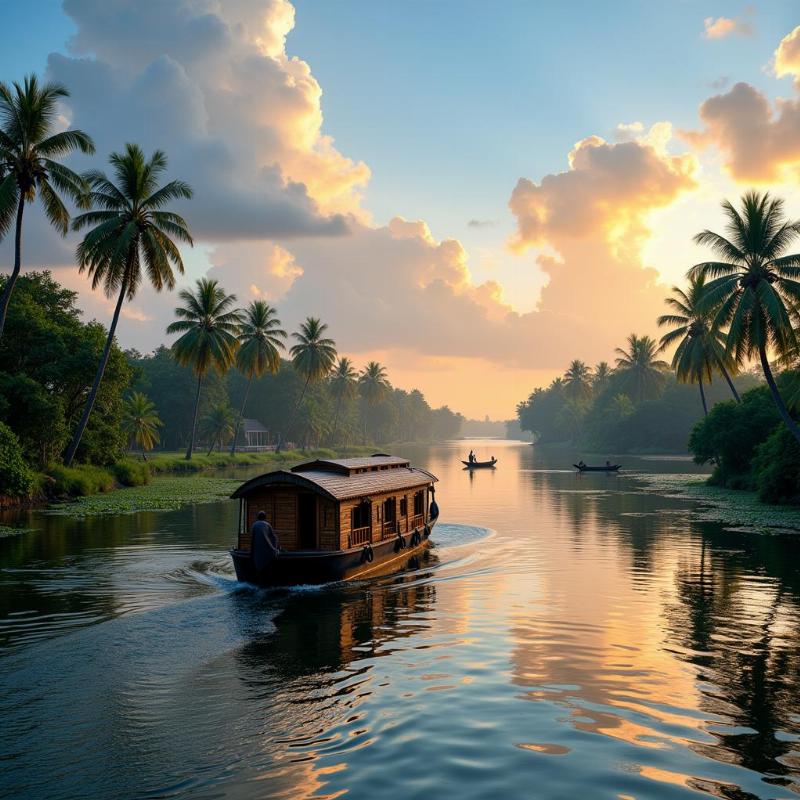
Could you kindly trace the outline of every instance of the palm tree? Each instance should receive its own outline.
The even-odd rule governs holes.
[[[121,425],[122,429],[127,435],[131,444],[131,449],[135,445],[139,446],[143,460],[147,461],[145,451],[151,450],[159,441],[158,429],[163,424],[157,413],[154,403],[143,393],[133,392],[125,403]]]
[[[757,355],[774,401],[783,420],[794,436],[800,443],[800,429],[792,418],[779,391],[768,360],[768,348],[780,358],[797,346],[797,337],[791,323],[800,302],[800,254],[785,254],[790,244],[800,233],[800,220],[790,222],[785,215],[783,200],[750,190],[742,196],[740,212],[727,200],[721,204],[727,218],[726,237],[706,229],[693,238],[697,244],[706,245],[723,260],[698,263],[689,272],[689,277],[700,276],[711,279],[706,285],[705,306],[716,310],[713,322],[715,328],[728,328],[727,351],[738,364]]]
[[[31,203],[39,196],[49,223],[63,236],[68,232],[70,216],[59,194],[64,195],[81,205],[88,187],[82,177],[58,162],[76,149],[89,155],[95,151],[90,137],[81,130],[54,131],[57,121],[59,99],[70,96],[68,90],[59,83],[40,84],[36,75],[30,75],[20,84],[15,82],[12,87],[0,81],[0,239],[8,232],[14,223],[15,240],[14,265],[0,296],[0,337],[3,331],[9,302],[21,268],[23,214],[26,202]]]
[[[628,338],[628,351],[616,347],[616,372],[622,379],[622,385],[626,393],[640,403],[645,399],[653,396],[658,393],[665,380],[665,371],[668,367],[667,363],[661,360],[657,360],[658,346],[651,337],[632,334]]]
[[[361,372],[358,380],[360,392],[368,407],[374,407],[383,401],[391,388],[384,367],[376,361],[370,361]],[[364,441],[367,442],[367,417],[365,413],[363,422],[364,432]]]
[[[197,377],[197,385],[190,438],[185,457],[189,461],[193,453],[202,380],[211,368],[215,368],[222,374],[230,368],[235,359],[241,322],[239,312],[233,308],[236,298],[226,293],[216,280],[201,278],[196,283],[196,291],[185,289],[178,294],[185,305],[175,308],[175,315],[180,318],[168,326],[167,333],[182,333],[172,348],[175,359],[183,366],[190,366]]]
[[[323,336],[328,327],[317,318],[309,317],[300,326],[300,330],[291,334],[297,343],[291,347],[290,352],[295,370],[305,378],[305,383],[292,415],[293,420],[302,402],[310,382],[319,380],[329,375],[335,362],[337,354],[334,341]]]
[[[208,453],[209,456],[216,445],[220,450],[222,445],[235,431],[235,418],[234,413],[225,400],[213,406],[200,423],[201,435],[207,438],[210,442]]]
[[[354,368],[352,360],[346,357],[341,357],[334,368],[330,381],[332,391],[337,403],[330,443],[335,441],[338,423],[342,403],[345,399],[352,400],[356,394],[358,376]]]
[[[239,348],[236,355],[236,366],[248,379],[240,411],[236,423],[231,446],[231,455],[235,454],[239,429],[244,414],[250,388],[254,378],[259,378],[267,372],[274,374],[280,369],[280,351],[285,349],[286,332],[280,328],[281,323],[277,316],[277,310],[262,300],[254,300],[243,313],[239,334]]]
[[[564,382],[567,395],[570,399],[577,401],[588,399],[592,390],[592,377],[590,368],[582,361],[577,359],[572,361],[564,376]]]
[[[704,379],[710,384],[714,372],[719,372],[724,376],[735,399],[739,402],[739,397],[731,379],[729,371],[735,371],[737,366],[726,350],[725,338],[721,331],[713,327],[710,319],[714,312],[704,306],[706,288],[704,275],[697,275],[691,278],[686,293],[678,287],[672,287],[673,296],[665,300],[674,313],[661,316],[657,321],[659,326],[670,326],[674,329],[662,336],[660,343],[661,351],[679,341],[671,365],[679,382],[686,383],[698,382],[704,413],[708,413],[703,383]]]
[[[184,270],[182,258],[174,239],[192,245],[193,241],[184,218],[163,208],[167,202],[192,196],[192,190],[186,183],[176,180],[159,187],[159,180],[168,163],[162,151],[155,151],[148,161],[137,145],[127,144],[123,153],[113,153],[109,158],[116,182],[112,182],[102,171],[92,171],[85,176],[91,188],[86,201],[94,208],[74,219],[73,230],[91,227],[77,248],[76,255],[80,272],[87,271],[94,289],[102,285],[107,297],[118,296],[105,346],[80,420],[65,457],[67,466],[72,462],[89,419],[110,354],[123,303],[134,298],[141,284],[144,272],[156,291],[175,288],[174,269],[182,274]]]
[[[600,394],[606,387],[610,378],[612,371],[609,365],[606,361],[600,361],[595,367],[592,377],[592,388],[595,394]]]

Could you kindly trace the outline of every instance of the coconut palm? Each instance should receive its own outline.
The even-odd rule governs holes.
[[[171,349],[178,363],[192,368],[197,378],[197,383],[191,432],[185,458],[191,460],[194,444],[202,382],[206,374],[214,367],[222,374],[231,367],[235,359],[241,322],[239,312],[233,308],[236,299],[234,295],[226,293],[216,280],[203,278],[198,280],[194,292],[188,289],[181,290],[179,296],[185,305],[175,308],[175,315],[180,318],[168,326],[167,333],[182,333]]]
[[[167,166],[166,156],[160,151],[155,151],[149,160],[136,144],[127,144],[123,153],[112,153],[109,159],[114,175],[113,183],[102,171],[87,172],[86,177],[91,189],[86,199],[93,209],[74,218],[73,229],[91,228],[77,247],[76,256],[80,271],[89,273],[93,290],[102,286],[107,297],[118,296],[103,352],[81,417],[65,457],[67,466],[72,462],[88,422],[110,354],[123,303],[134,298],[146,273],[147,279],[156,291],[175,288],[175,272],[184,273],[183,260],[174,240],[192,245],[193,241],[185,221],[180,215],[163,209],[169,201],[192,198],[191,188],[184,181],[174,180],[159,187],[159,180]]]
[[[67,89],[59,83],[40,84],[36,75],[30,75],[20,84],[15,82],[12,86],[0,82],[0,239],[14,226],[14,265],[0,295],[0,337],[3,330],[10,298],[21,269],[23,216],[26,203],[31,203],[39,196],[49,223],[63,236],[68,232],[70,216],[60,194],[81,205],[87,189],[84,179],[58,161],[76,150],[89,154],[94,152],[93,142],[87,134],[77,129],[54,132],[58,121],[58,102],[69,95]]]
[[[142,457],[146,462],[145,451],[151,450],[159,441],[159,435],[158,430],[163,424],[157,413],[154,403],[143,393],[133,392],[124,404],[121,425],[122,429],[127,435],[132,449],[135,445],[140,448]]]
[[[727,352],[740,364],[752,357],[758,357],[775,404],[783,420],[800,443],[800,429],[792,418],[778,389],[768,358],[768,349],[780,357],[797,347],[797,337],[791,321],[800,301],[800,254],[786,254],[787,249],[800,232],[800,220],[791,221],[785,216],[783,200],[751,190],[742,196],[739,211],[727,200],[721,204],[727,218],[726,237],[706,229],[694,237],[695,243],[707,246],[723,260],[700,262],[689,271],[689,277],[700,276],[710,280],[706,283],[705,306],[715,310],[713,325],[717,329],[727,327]]]
[[[368,408],[376,406],[382,402],[391,389],[384,366],[375,361],[371,361],[362,369],[358,379],[359,389],[362,397],[366,403]],[[363,422],[364,432],[364,441],[367,441],[367,416],[365,412]]]
[[[632,334],[627,338],[628,350],[616,347],[616,373],[621,379],[621,386],[628,395],[638,403],[656,395],[663,385],[665,380],[665,371],[668,367],[667,363],[656,358],[658,351],[658,345],[651,337]]]
[[[354,368],[352,360],[346,357],[341,357],[334,368],[330,380],[331,388],[333,395],[336,399],[336,409],[330,442],[334,443],[342,403],[345,399],[351,400],[356,396],[358,376]]]
[[[222,445],[234,434],[236,426],[236,417],[226,401],[214,405],[200,422],[200,434],[210,442],[208,456],[212,453],[215,446],[221,450]]]
[[[710,383],[714,372],[719,372],[724,376],[735,399],[740,400],[730,376],[737,368],[735,361],[727,354],[724,334],[712,325],[713,310],[705,307],[705,277],[699,274],[690,279],[686,292],[674,286],[672,290],[673,296],[665,300],[674,313],[660,316],[657,321],[659,326],[670,326],[674,329],[662,336],[659,347],[663,350],[678,342],[671,364],[680,383],[698,383],[704,414],[708,413],[703,381]]]
[[[564,383],[567,396],[572,400],[581,401],[588,399],[591,394],[592,388],[592,376],[590,368],[582,361],[577,359],[572,361],[564,375]]]
[[[592,388],[595,394],[599,394],[607,387],[612,371],[609,365],[606,361],[600,361],[595,367],[592,377]]]
[[[241,407],[236,423],[231,446],[231,454],[235,454],[239,428],[244,414],[249,392],[254,378],[259,378],[267,372],[274,374],[280,369],[280,351],[285,349],[286,332],[280,328],[281,323],[277,316],[277,310],[262,300],[255,300],[242,313],[242,319],[239,334],[239,346],[236,356],[236,367],[248,378]]]
[[[323,336],[328,327],[317,318],[309,317],[300,326],[300,330],[291,334],[297,343],[291,347],[290,352],[294,368],[305,380],[300,396],[295,406],[292,416],[292,422],[306,394],[309,384],[327,377],[331,371],[335,362],[337,354],[334,341]]]

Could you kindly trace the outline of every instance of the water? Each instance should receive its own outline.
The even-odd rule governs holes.
[[[404,575],[351,585],[261,592],[235,584],[226,552],[235,526],[236,508],[228,502],[175,512],[80,520],[33,515],[36,532],[0,541],[0,796],[20,798],[489,798],[732,798],[790,798],[800,793],[800,616],[800,543],[790,535],[759,536],[692,521],[690,504],[649,494],[631,477],[572,474],[566,455],[515,443],[477,442],[407,450],[416,463],[438,474],[442,518],[430,556]],[[457,457],[470,449],[500,458],[496,471],[464,473]],[[687,461],[624,458],[631,471],[695,471]]]

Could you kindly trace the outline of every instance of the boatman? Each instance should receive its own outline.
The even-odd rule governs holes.
[[[251,555],[256,571],[261,572],[270,566],[278,556],[280,548],[277,537],[272,527],[267,521],[265,511],[260,511],[251,529]]]

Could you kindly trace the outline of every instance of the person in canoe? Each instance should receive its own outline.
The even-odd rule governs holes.
[[[469,454],[468,459],[469,463],[472,464],[476,462],[476,457],[473,450],[471,450]]]
[[[578,463],[577,465],[579,468],[583,468],[586,466],[585,462],[581,459]]]
[[[267,569],[278,557],[280,549],[277,537],[272,527],[267,521],[265,511],[260,511],[251,529],[251,556],[256,570],[260,573]]]

